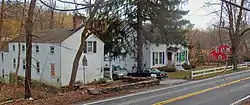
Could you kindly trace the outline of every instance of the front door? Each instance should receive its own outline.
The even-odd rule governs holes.
[[[172,64],[172,52],[167,52],[167,54],[168,64]]]

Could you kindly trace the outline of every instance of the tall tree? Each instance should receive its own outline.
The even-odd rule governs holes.
[[[250,28],[247,28],[246,22],[244,21],[244,17],[243,13],[245,9],[246,10],[244,7],[246,4],[247,3],[246,0],[230,0],[228,1],[224,0],[220,0],[224,2],[225,2],[225,9],[223,9],[225,14],[226,14],[225,19],[226,20],[227,18],[227,22],[226,26],[220,26],[227,29],[228,29],[228,34],[231,42],[232,52],[232,57],[233,69],[236,70],[237,70],[238,56],[239,44],[240,46],[242,36],[247,32],[250,30]],[[237,5],[238,1],[241,4]]]
[[[26,53],[26,64],[25,81],[25,97],[26,99],[31,98],[31,93],[30,89],[31,81],[31,73],[32,57],[32,36],[33,24],[33,20],[34,10],[36,6],[36,0],[31,0],[30,3],[28,11],[28,16],[26,22],[25,28],[26,34],[26,50],[27,48]]]

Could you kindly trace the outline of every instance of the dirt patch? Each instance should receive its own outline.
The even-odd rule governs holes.
[[[24,86],[20,85],[16,85],[18,86],[11,84],[0,84],[0,102],[2,102],[15,99],[20,99],[24,97]],[[46,98],[49,97],[57,95],[55,94],[57,93],[49,92],[50,91],[46,88],[39,88],[41,89],[36,88],[32,88],[31,90],[33,98],[36,99]]]
[[[89,88],[98,88],[102,89],[106,87],[115,87],[131,83],[131,81],[143,81],[141,82],[145,84],[139,84],[144,87],[142,88],[147,88],[151,86],[149,85],[144,83],[143,80],[150,80],[150,78],[128,78],[126,79],[108,83],[102,84],[90,84],[86,85],[83,87],[79,87],[74,91],[65,91],[65,89],[61,89],[56,92],[58,93],[50,93],[50,90],[48,89],[40,90],[42,89],[32,89],[32,97],[36,100],[31,101],[23,100],[25,99],[19,100],[13,100],[15,101],[7,104],[12,105],[61,105],[74,104],[80,102],[84,102],[92,100],[104,99],[104,98],[116,96],[123,95],[135,92],[139,89],[133,88],[123,89],[119,89],[116,91],[101,92],[103,93],[101,94],[95,95],[88,93],[90,92],[86,89]],[[20,86],[19,87],[15,89],[19,89],[20,95],[17,97],[12,97],[13,95],[8,96],[7,92],[3,93],[7,95],[3,95],[5,96],[3,97],[10,97],[14,99],[19,99],[23,97],[24,95],[24,87]],[[4,87],[10,89],[9,91],[12,91],[12,85],[6,85],[5,83]],[[3,100],[7,102],[6,98]],[[5,91],[0,91],[3,92]]]

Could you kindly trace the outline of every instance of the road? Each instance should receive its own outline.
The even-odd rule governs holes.
[[[86,104],[91,105],[153,105],[151,104],[159,105],[163,104],[172,105],[229,105],[234,102],[250,94],[250,71],[243,71],[245,72],[240,72],[223,76],[216,77],[214,78],[210,78],[205,80],[193,81],[182,84],[169,87],[163,87],[158,89],[137,93],[127,95],[119,97],[112,98],[98,101],[89,103]],[[84,102],[83,105],[85,105]]]

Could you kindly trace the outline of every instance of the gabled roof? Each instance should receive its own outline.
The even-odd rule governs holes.
[[[0,46],[0,51],[2,51],[7,52],[8,50],[8,43],[6,42],[2,42],[2,44]]]
[[[32,42],[35,43],[59,43],[63,41],[69,37],[74,33],[84,27],[83,26],[82,24],[81,26],[79,26],[76,30],[62,29],[47,29],[39,31],[33,32]],[[19,39],[21,42],[25,42],[26,40],[26,38],[21,36],[18,37],[10,41],[11,42],[19,42]]]
[[[170,47],[166,49],[169,51],[173,51],[174,52],[178,51],[178,48],[174,47]]]

